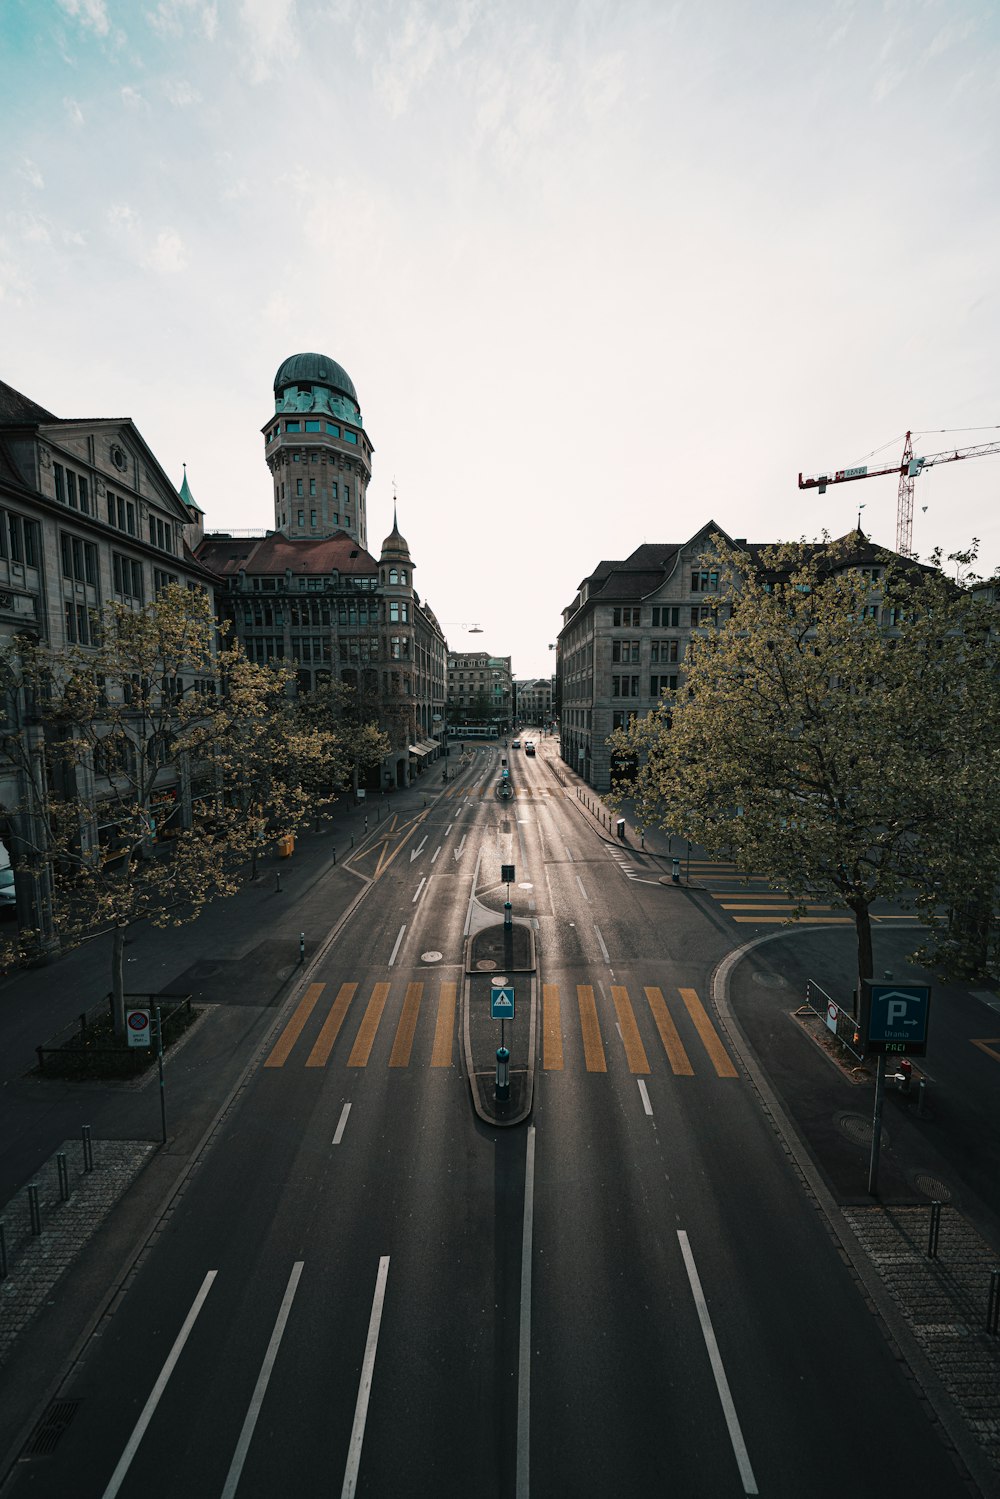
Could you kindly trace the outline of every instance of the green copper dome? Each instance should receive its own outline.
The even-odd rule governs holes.
[[[341,365],[327,356],[315,353],[299,353],[285,359],[278,369],[274,381],[274,390],[276,398],[288,386],[307,387],[318,385],[325,386],[348,397],[357,405],[358,398],[353,382]]]

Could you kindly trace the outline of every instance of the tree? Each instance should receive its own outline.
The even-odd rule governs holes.
[[[617,790],[635,797],[639,821],[662,826],[766,876],[800,903],[817,896],[852,912],[856,923],[859,978],[873,975],[871,905],[879,899],[911,899],[933,924],[944,908],[960,906],[964,890],[997,890],[1000,745],[997,681],[998,639],[988,612],[934,567],[923,567],[886,553],[875,557],[857,534],[837,543],[783,545],[752,558],[716,537],[707,565],[719,571],[721,610],[689,644],[681,695],[611,736],[612,748],[635,768]]]
[[[21,636],[2,651],[11,710],[2,748],[18,770],[25,795],[7,811],[15,866],[30,877],[35,893],[35,927],[21,934],[17,957],[37,957],[41,948],[71,946],[96,929],[113,929],[112,988],[116,1032],[124,1032],[123,950],[127,929],[142,918],[164,927],[194,920],[209,900],[236,892],[240,867],[267,832],[291,833],[334,792],[343,758],[337,735],[296,719],[288,693],[294,669],[256,666],[213,619],[206,594],[171,585],[140,611],[112,603],[92,630],[97,644],[55,650]]]
[[[356,791],[364,773],[382,762],[391,752],[392,744],[389,736],[378,724],[378,703],[365,701],[355,686],[328,681],[307,694],[299,694],[293,709],[295,720],[304,726],[336,737],[340,744],[342,756],[341,784]]]

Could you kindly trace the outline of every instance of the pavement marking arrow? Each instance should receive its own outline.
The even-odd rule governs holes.
[[[410,862],[412,863],[423,850],[428,840],[428,835],[425,835],[418,846],[411,851],[410,856]]]

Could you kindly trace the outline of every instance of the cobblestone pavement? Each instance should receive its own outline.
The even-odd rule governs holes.
[[[81,1139],[65,1141],[30,1182],[20,1189],[4,1207],[2,1219],[7,1257],[8,1275],[0,1284],[0,1368],[14,1343],[48,1299],[56,1284],[152,1155],[156,1145],[147,1141],[93,1141],[93,1170],[85,1173]],[[42,1234],[32,1235],[29,1186],[37,1185]],[[65,1153],[70,1198],[66,1201],[60,1199],[57,1154]]]
[[[844,1216],[933,1369],[997,1473],[1000,1477],[1000,1338],[985,1331],[991,1273],[1000,1258],[958,1212],[942,1205],[936,1259],[927,1256],[931,1206],[918,1206],[858,1206],[841,1208]]]

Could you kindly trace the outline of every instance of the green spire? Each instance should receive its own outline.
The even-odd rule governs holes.
[[[182,483],[179,492],[179,496],[182,502],[188,507],[195,510],[200,514],[204,513],[195,501],[188,482],[185,463],[183,465],[184,473]]]

